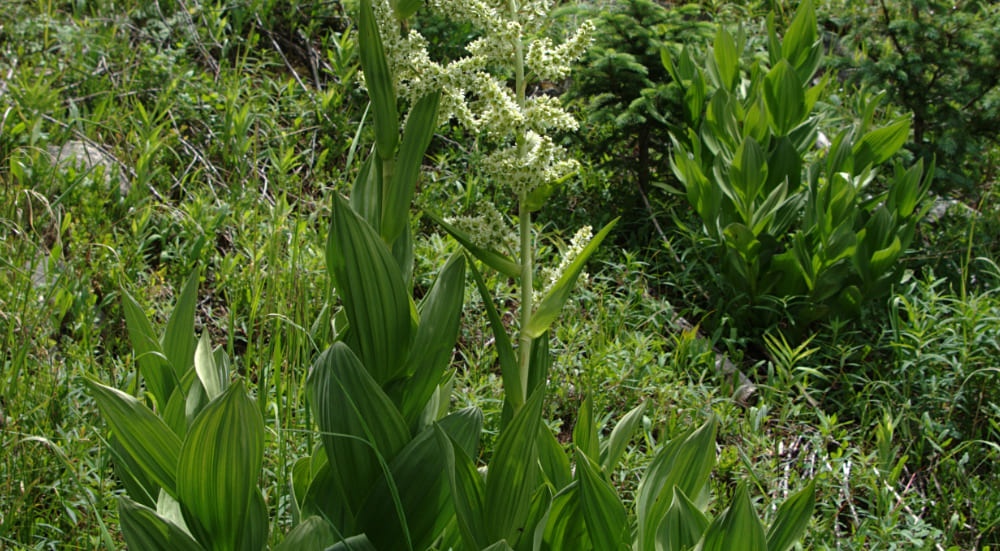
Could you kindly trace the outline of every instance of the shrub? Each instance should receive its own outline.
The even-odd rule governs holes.
[[[752,308],[741,321],[748,326],[765,327],[775,322],[774,304],[791,304],[792,320],[801,326],[829,315],[855,316],[868,301],[887,293],[902,268],[897,264],[924,213],[919,204],[930,183],[930,173],[924,177],[922,161],[907,169],[897,162],[883,185],[876,170],[901,148],[909,133],[909,122],[901,119],[879,128],[867,128],[867,122],[839,131],[826,150],[814,152],[820,121],[813,109],[827,81],[811,84],[823,56],[812,5],[802,4],[781,41],[770,17],[767,63],[741,53],[745,44],[721,29],[709,53],[698,61],[688,48],[670,62],[670,71],[685,88],[685,101],[694,124],[674,136],[673,171],[683,183],[688,200],[704,224],[704,231],[718,248],[725,288]]]

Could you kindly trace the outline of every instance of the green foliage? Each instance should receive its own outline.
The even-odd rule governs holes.
[[[829,25],[843,35],[851,53],[834,58],[832,66],[845,73],[850,82],[884,88],[893,102],[913,113],[913,140],[907,147],[927,163],[936,158],[938,162],[937,190],[942,193],[954,190],[972,195],[996,175],[992,152],[998,147],[996,128],[1000,123],[1000,41],[996,31],[1000,24],[1000,9],[995,3],[971,1],[952,3],[923,0],[902,0],[893,2],[845,2],[829,7]]]
[[[812,110],[826,83],[810,84],[823,56],[812,7],[808,2],[800,7],[781,40],[777,37],[772,16],[769,20],[769,65],[740,55],[745,44],[722,28],[717,35],[712,49],[700,63],[687,48],[668,64],[677,81],[690,83],[686,92],[692,97],[694,122],[686,131],[675,134],[674,172],[684,185],[688,200],[703,222],[706,233],[720,251],[726,287],[745,296],[751,305],[794,299],[793,320],[804,325],[830,315],[857,316],[866,303],[885,294],[900,275],[899,259],[914,236],[916,225],[926,211],[920,202],[930,184],[933,166],[924,177],[922,161],[907,169],[897,162],[882,192],[876,169],[902,147],[909,133],[909,122],[903,119],[879,128],[850,128],[839,131],[826,151],[813,153],[820,122]],[[742,320],[747,324],[760,326],[760,321]]]
[[[143,375],[149,381],[160,381],[150,393],[157,405],[155,412],[128,393],[87,380],[87,387],[112,431],[112,442],[118,454],[118,472],[130,495],[120,498],[119,509],[126,540],[134,547],[144,549],[166,549],[170,548],[252,550],[263,549],[267,538],[266,507],[257,485],[261,472],[264,449],[264,423],[259,409],[248,395],[242,381],[230,385],[228,360],[221,351],[211,352],[209,342],[203,338],[196,349],[192,338],[198,274],[192,274],[160,340],[151,333],[151,325],[141,311],[132,310],[128,332],[142,357],[156,363],[147,363]]]

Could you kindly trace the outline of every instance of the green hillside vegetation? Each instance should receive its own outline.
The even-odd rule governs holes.
[[[0,549],[274,550],[912,550],[1000,549],[1000,210],[994,192],[1000,164],[1000,5],[988,2],[901,0],[678,2],[628,0],[579,2],[444,0],[5,0],[0,7]]]

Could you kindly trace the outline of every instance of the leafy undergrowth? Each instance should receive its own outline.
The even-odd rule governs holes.
[[[339,2],[260,0],[243,2],[10,1],[0,7],[0,482],[0,548],[61,549],[121,548],[113,458],[94,404],[82,390],[82,377],[91,376],[123,389],[135,388],[135,364],[125,327],[121,293],[131,294],[158,328],[163,326],[186,276],[201,269],[196,329],[226,351],[256,397],[269,431],[262,488],[272,511],[272,543],[278,543],[292,522],[287,478],[293,461],[315,444],[303,390],[308,364],[332,339],[332,312],[323,254],[330,199],[356,172],[355,152],[348,149],[362,117],[354,42]],[[854,325],[820,324],[811,340],[790,343],[775,331],[764,342],[747,343],[706,320],[716,317],[702,297],[703,273],[671,263],[700,256],[676,239],[669,255],[633,235],[620,238],[636,251],[608,246],[568,306],[554,336],[547,420],[568,441],[583,397],[590,396],[607,427],[640,402],[648,404],[641,432],[614,476],[628,503],[653,448],[716,415],[720,421],[714,493],[725,504],[743,481],[759,502],[772,503],[815,477],[818,506],[804,549],[974,549],[1000,542],[997,357],[1000,347],[1000,299],[992,291],[988,266],[968,292],[928,276],[914,276],[880,309]],[[500,376],[480,297],[470,285],[457,351],[453,408],[476,404],[486,413],[486,439],[496,436],[501,414]],[[465,175],[473,154],[459,148],[434,145],[418,204],[461,213],[492,192]],[[598,226],[608,219],[608,174],[586,162],[580,182],[556,199],[543,240],[551,249],[568,240],[578,220]],[[416,294],[424,292],[456,245],[426,225],[417,224]],[[96,169],[61,166],[50,153],[69,143],[86,144],[107,160]],[[756,385],[752,393],[741,392],[739,379],[719,372],[727,358]],[[513,312],[516,298],[503,295],[507,283],[496,276],[486,282]],[[441,144],[461,140],[443,129]],[[574,226],[554,226],[568,212]]]

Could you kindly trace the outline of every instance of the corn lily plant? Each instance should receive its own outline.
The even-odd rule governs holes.
[[[587,27],[560,48],[543,38],[525,40],[540,29],[547,4],[457,2],[451,7],[494,33],[470,49],[484,57],[437,69],[411,48],[420,44],[419,35],[399,33],[420,3],[405,0],[377,5],[361,0],[358,24],[361,59],[374,117],[375,145],[358,173],[349,201],[334,196],[325,260],[343,311],[336,316],[337,340],[314,360],[308,376],[308,402],[320,435],[318,447],[294,464],[291,479],[294,525],[277,549],[326,551],[635,549],[639,551],[734,548],[785,551],[801,536],[813,508],[813,485],[786,499],[769,531],[761,525],[743,487],[732,506],[714,519],[707,517],[708,480],[715,463],[715,420],[660,447],[640,483],[632,518],[609,477],[643,418],[642,405],[625,415],[603,441],[589,400],[582,402],[569,454],[542,420],[550,357],[547,335],[588,259],[612,227],[604,227],[592,238],[580,231],[574,250],[548,284],[536,284],[531,214],[574,167],[542,131],[574,124],[550,101],[525,97],[527,76],[557,77],[586,42]],[[133,300],[125,299],[129,328],[153,410],[127,394],[93,382],[88,384],[112,430],[121,476],[130,496],[121,500],[122,527],[131,549],[257,550],[265,547],[268,515],[257,486],[264,443],[262,418],[239,381],[231,384],[225,358],[192,339],[196,278],[191,277],[162,339],[157,339]],[[519,201],[517,255],[512,255],[434,214],[430,215],[468,250],[450,258],[419,305],[411,294],[413,251],[408,215],[421,160],[439,120],[453,116],[479,129],[496,148],[486,162],[499,175],[509,175]],[[451,354],[456,341],[467,269],[487,306],[503,373],[505,404],[500,434],[488,465],[477,464],[483,416],[476,408],[448,413]],[[513,278],[521,293],[518,337],[508,336],[475,261]],[[464,103],[468,89],[494,103],[482,112]],[[486,67],[513,66],[514,91]],[[411,107],[402,125],[397,109],[400,98]],[[401,51],[414,62],[404,66]]]

